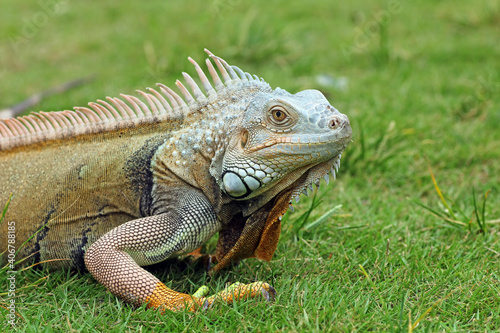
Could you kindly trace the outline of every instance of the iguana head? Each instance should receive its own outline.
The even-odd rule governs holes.
[[[194,186],[209,183],[201,180],[207,175],[205,162],[209,162],[209,174],[227,196],[222,200],[250,200],[248,204],[255,203],[246,213],[265,203],[282,191],[292,189],[291,196],[297,196],[308,187],[338,168],[341,154],[351,139],[351,130],[348,118],[336,110],[318,90],[306,90],[293,95],[280,88],[273,90],[264,80],[249,74],[207,51],[219,70],[222,80],[210,60],[206,62],[214,87],[199,65],[191,57],[205,93],[188,74],[182,73],[192,93],[179,81],[175,82],[183,98],[166,86],[159,84],[160,92],[149,88],[147,93],[139,91],[146,103],[133,96],[121,95],[125,100],[108,97],[95,103],[89,103],[90,108],[76,107],[74,111],[39,113],[17,119],[0,120],[0,149],[7,149],[20,145],[77,135],[108,131],[140,125],[164,123],[168,127],[177,129],[156,155],[170,171]],[[162,131],[159,125],[154,131]]]
[[[273,194],[292,185],[297,185],[293,195],[298,195],[312,183],[318,182],[321,177],[327,176],[330,171],[335,172],[339,165],[341,154],[351,139],[352,132],[348,118],[333,107],[320,91],[314,90],[307,90],[292,94],[278,88],[274,91],[257,93],[250,101],[241,122],[235,130],[223,156],[220,180],[223,191],[229,196],[238,200],[250,199],[269,191]]]

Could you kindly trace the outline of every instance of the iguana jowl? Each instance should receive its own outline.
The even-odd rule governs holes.
[[[280,220],[292,200],[324,177],[328,183],[329,172],[334,175],[340,164],[341,154],[351,139],[351,128],[347,117],[334,109],[319,91],[307,90],[291,94],[279,88],[272,90],[265,81],[242,71],[207,51],[218,68],[218,73],[210,60],[206,60],[212,84],[195,61],[189,58],[195,67],[205,93],[188,74],[182,73],[191,92],[179,81],[175,82],[183,97],[159,83],[159,91],[148,88],[148,92],[139,92],[143,99],[127,95],[89,103],[90,108],[76,107],[75,111],[43,112],[23,117],[0,120],[0,203],[13,196],[5,221],[15,221],[17,246],[30,239],[18,254],[18,259],[30,256],[29,262],[52,260],[44,264],[54,269],[64,267],[87,270],[114,294],[132,304],[172,310],[210,305],[216,297],[229,302],[235,298],[243,298],[274,291],[267,283],[237,284],[213,297],[193,296],[173,291],[141,267],[194,251],[218,231],[219,237],[215,257],[218,263],[211,271],[217,271],[233,262],[250,257],[270,260],[276,248],[280,230]],[[7,247],[7,222],[0,226],[0,252]]]

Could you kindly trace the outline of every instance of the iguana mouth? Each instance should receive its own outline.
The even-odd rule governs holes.
[[[312,146],[325,145],[331,142],[335,142],[337,138],[336,134],[325,134],[312,137],[284,137],[274,138],[270,140],[256,146],[247,148],[247,151],[251,153],[280,144],[288,144],[292,147],[294,147],[290,152],[283,152],[286,153],[300,153],[300,149],[296,149],[295,147],[303,147],[308,148]]]

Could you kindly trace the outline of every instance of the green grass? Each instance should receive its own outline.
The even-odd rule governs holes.
[[[74,78],[97,74],[96,79],[90,84],[44,100],[35,110],[61,110],[101,98],[126,93],[162,82],[171,86],[183,71],[194,72],[186,57],[202,61],[204,46],[247,71],[263,77],[274,87],[278,86],[292,92],[308,88],[320,89],[338,109],[350,116],[354,138],[344,155],[337,181],[327,187],[322,184],[312,211],[313,200],[304,197],[284,220],[282,238],[272,262],[266,263],[251,259],[211,279],[195,265],[174,264],[158,275],[168,286],[180,291],[193,292],[204,283],[213,291],[221,290],[227,282],[266,280],[279,291],[274,304],[253,300],[230,305],[221,304],[206,312],[165,314],[132,308],[119,301],[89,275],[29,270],[18,273],[16,299],[19,330],[28,332],[75,331],[106,331],[267,332],[355,332],[376,331],[399,332],[495,332],[500,326],[500,81],[500,45],[498,38],[500,7],[497,1],[352,1],[348,3],[320,0],[306,2],[214,0],[204,2],[186,1],[122,1],[112,5],[102,1],[64,1],[59,13],[43,16],[39,1],[4,0],[0,14],[0,86],[2,107],[17,103],[32,94]],[[465,225],[454,224],[432,214],[429,210],[450,217],[431,180],[430,167],[448,204]],[[0,313],[6,314],[7,296],[4,270],[0,275]],[[317,75],[328,75],[331,85],[319,85]],[[28,37],[13,47],[12,38],[23,34]],[[347,87],[341,88],[336,83],[342,77],[347,79]],[[483,197],[490,190],[489,194],[483,209]],[[479,225],[487,220],[483,233]]]

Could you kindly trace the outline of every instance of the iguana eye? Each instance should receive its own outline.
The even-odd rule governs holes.
[[[287,113],[286,112],[283,108],[279,107],[275,107],[271,109],[272,121],[273,119],[275,123],[280,124],[284,123],[288,117]]]
[[[272,131],[282,132],[290,130],[298,120],[296,114],[291,106],[286,106],[279,104],[272,104],[267,110],[266,121],[261,123],[262,125]]]

